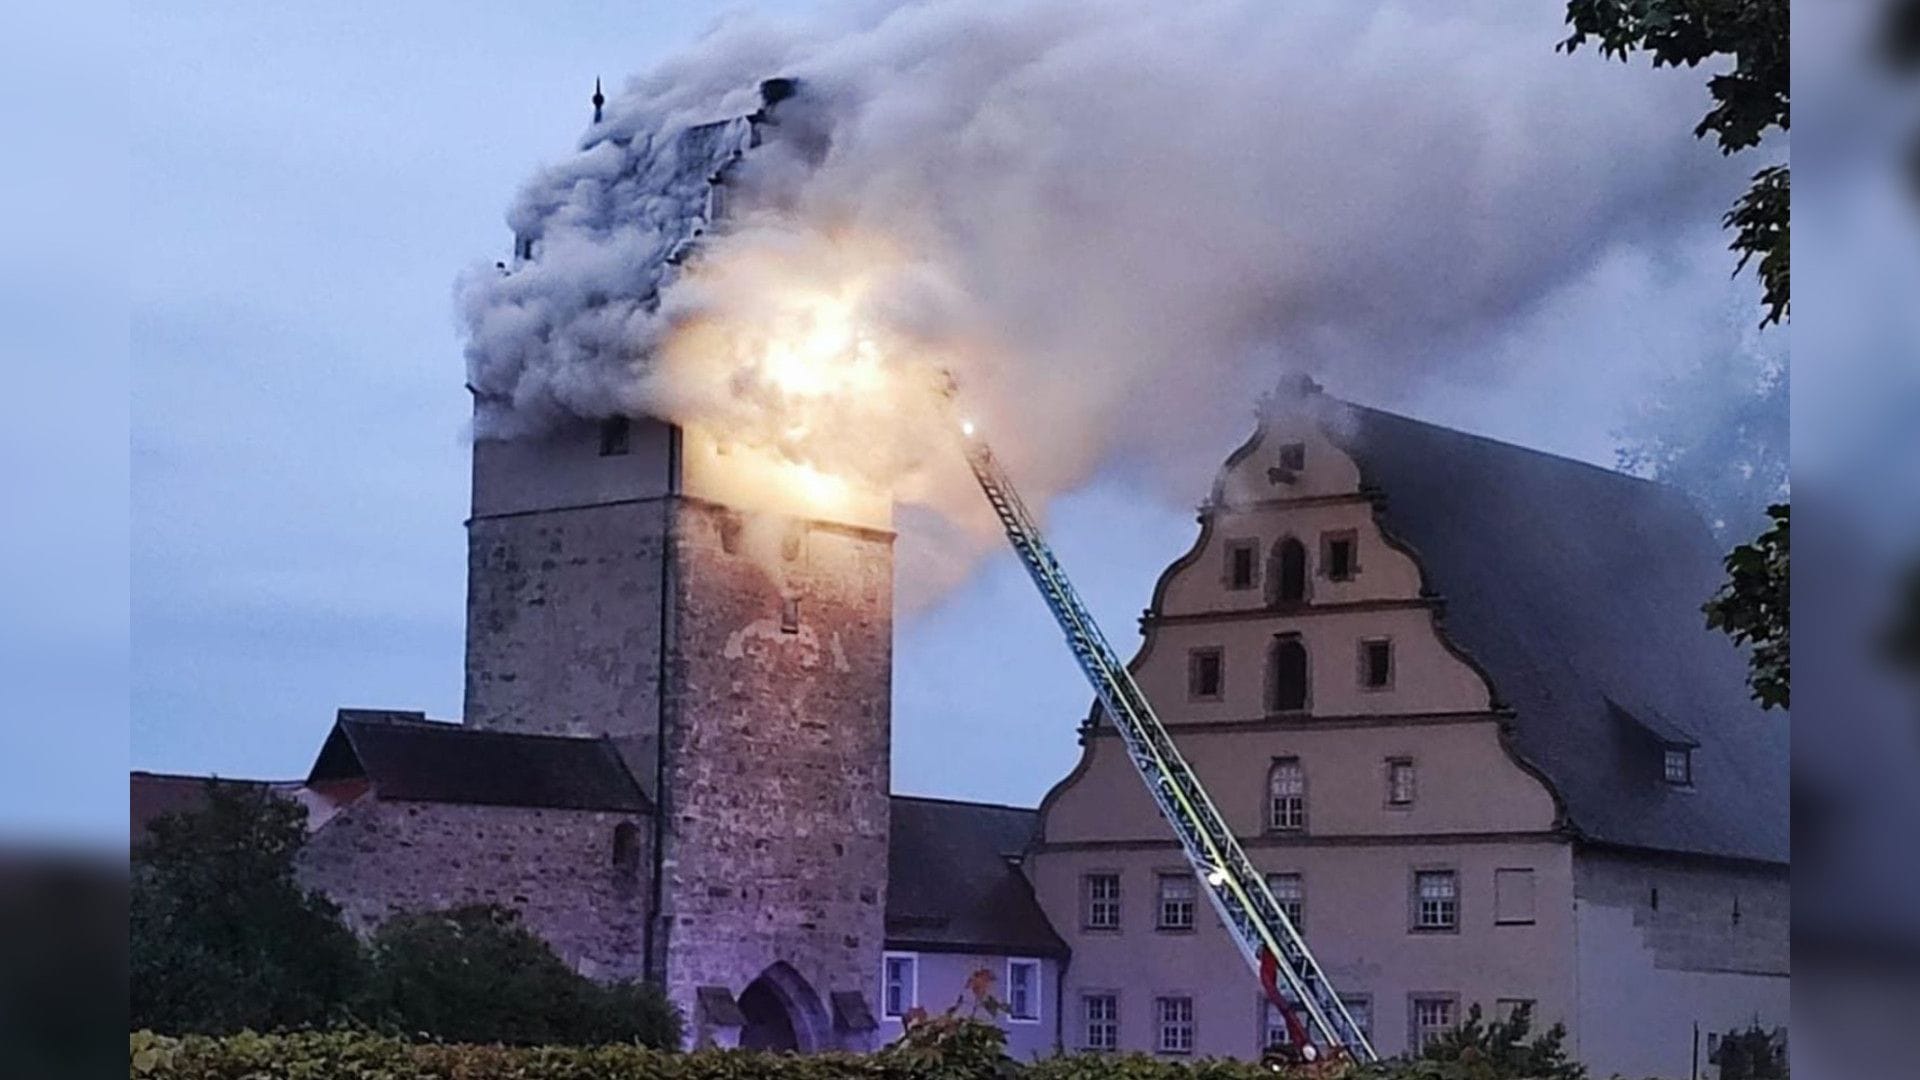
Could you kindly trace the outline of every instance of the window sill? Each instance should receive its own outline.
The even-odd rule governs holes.
[[[1155,932],[1160,934],[1177,935],[1192,935],[1195,931],[1195,927],[1191,926],[1155,926]]]
[[[1538,924],[1536,919],[1529,918],[1527,919],[1495,919],[1494,926],[1533,926]]]
[[[1453,926],[1414,926],[1409,928],[1409,933],[1416,935],[1456,935],[1460,932],[1457,924]]]
[[[1122,928],[1115,926],[1094,926],[1084,925],[1080,927],[1081,932],[1090,934],[1103,935],[1112,935],[1116,936],[1120,934]]]

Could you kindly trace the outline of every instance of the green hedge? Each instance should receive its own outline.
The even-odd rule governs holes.
[[[165,1037],[142,1032],[130,1036],[130,1076],[135,1080],[760,1080],[969,1080],[1018,1075],[1019,1080],[1274,1080],[1272,1071],[1247,1063],[1206,1061],[1175,1063],[1141,1055],[1115,1056],[1075,1055],[1048,1058],[1021,1067],[1006,1061],[987,1067],[963,1054],[958,1062],[890,1048],[874,1054],[782,1055],[748,1051],[661,1052],[635,1046],[519,1048],[412,1043],[387,1037],[352,1033]]]

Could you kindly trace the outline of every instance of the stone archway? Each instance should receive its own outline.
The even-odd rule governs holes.
[[[742,1029],[739,1044],[742,1048],[809,1053],[831,1049],[831,1021],[818,994],[794,968],[783,961],[771,965],[741,992],[738,1001],[746,1021]]]

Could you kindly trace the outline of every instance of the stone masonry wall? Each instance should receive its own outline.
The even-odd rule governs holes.
[[[756,544],[750,533],[771,527],[767,518],[747,523],[720,507],[681,503],[675,535],[676,581],[664,799],[667,833],[663,879],[668,991],[686,1009],[699,985],[723,985],[736,994],[774,962],[791,964],[824,1002],[833,990],[861,991],[872,1005],[883,940],[888,838],[892,579],[890,534],[777,521],[777,544]]]
[[[309,838],[298,859],[299,879],[338,902],[350,926],[365,934],[394,914],[490,902],[519,910],[527,927],[542,937],[576,970],[598,979],[639,978],[643,973],[651,824],[644,816],[610,812],[383,801],[369,793],[339,812]],[[615,829],[631,824],[636,845],[625,869],[614,864]]]
[[[465,722],[473,727],[537,733],[651,738],[657,731],[663,503],[650,501],[478,518],[469,523],[469,571]]]

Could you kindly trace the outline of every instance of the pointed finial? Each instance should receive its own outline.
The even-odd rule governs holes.
[[[590,100],[594,108],[593,123],[600,123],[602,119],[602,110],[606,99],[602,91],[601,80],[596,76],[594,92]]]

